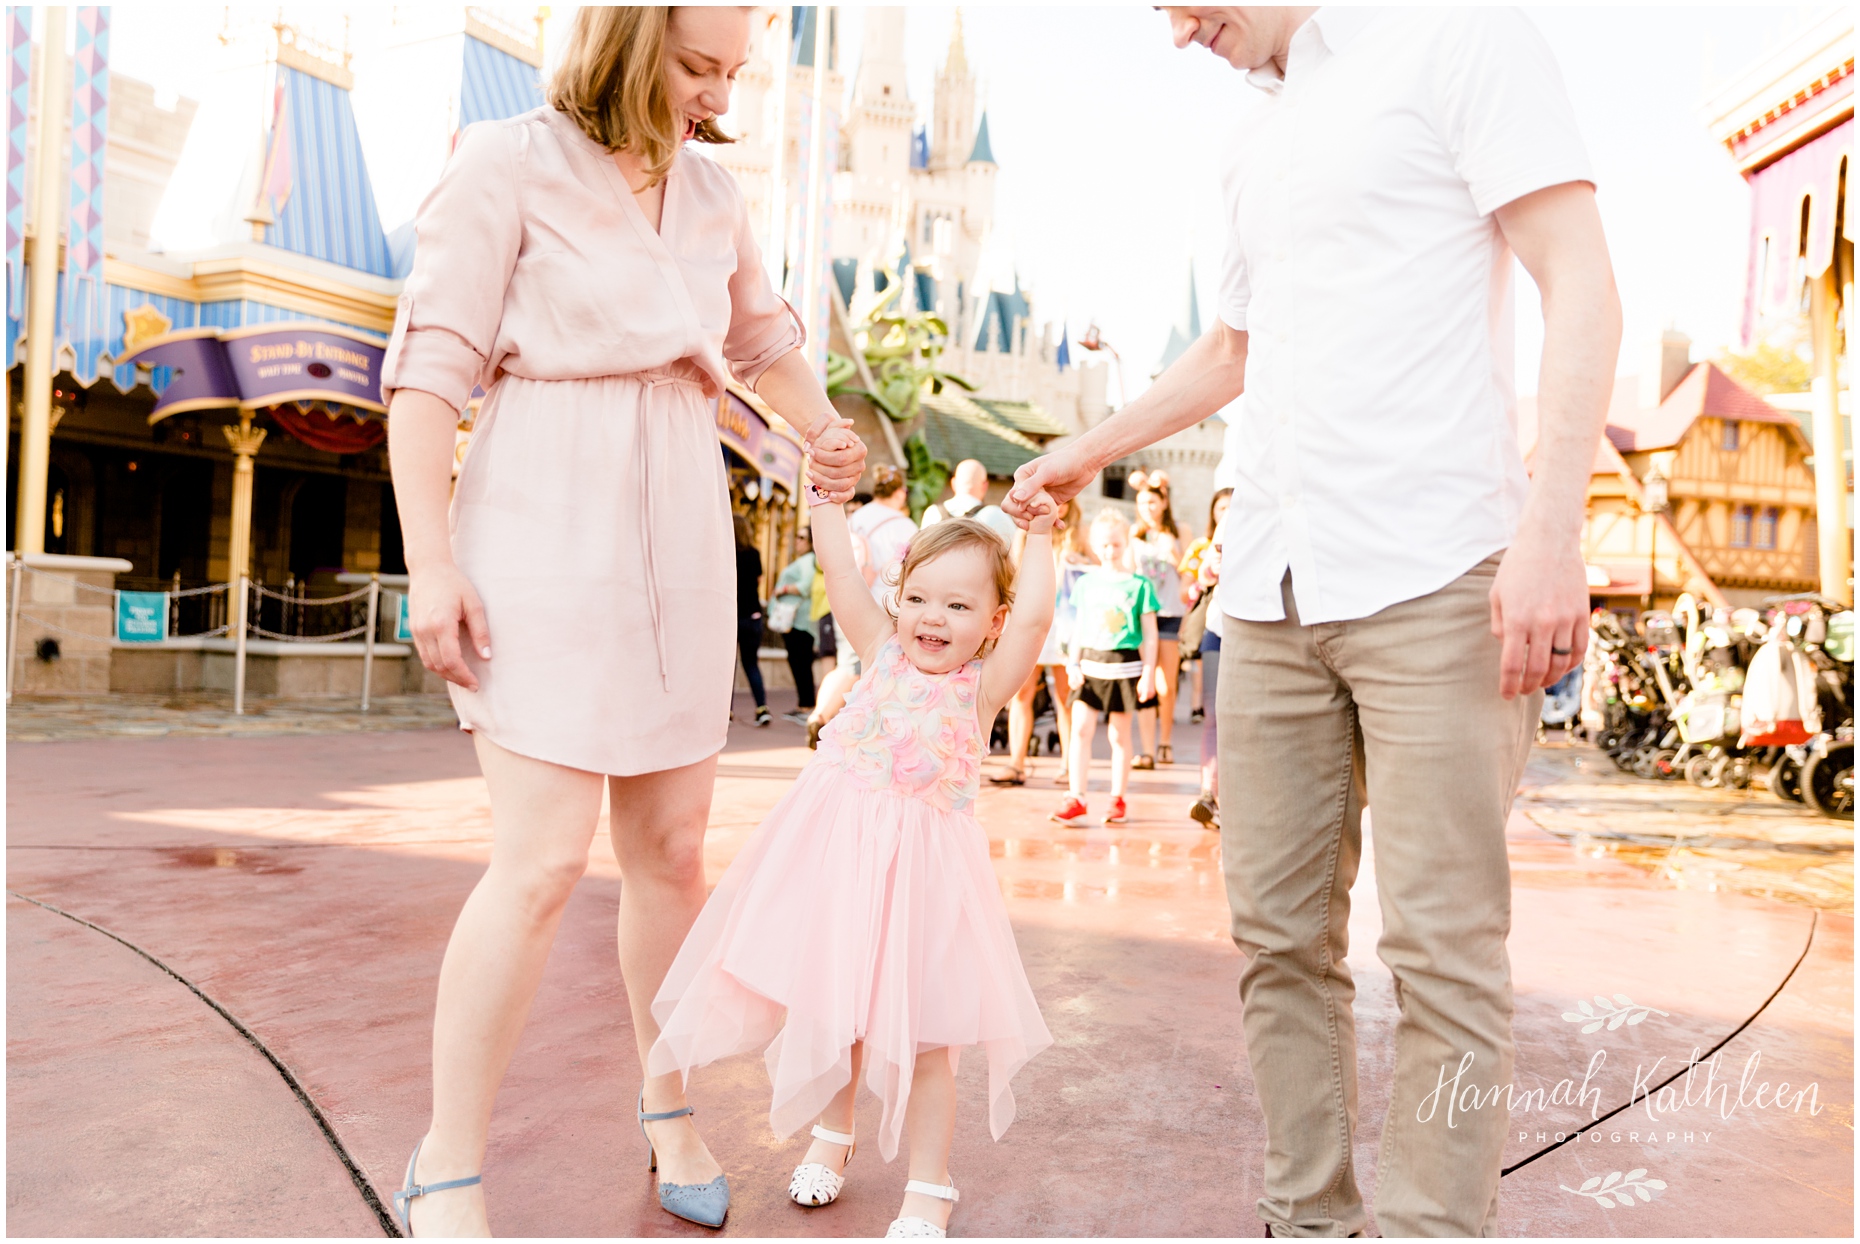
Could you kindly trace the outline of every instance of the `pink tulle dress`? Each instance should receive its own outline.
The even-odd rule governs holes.
[[[884,1103],[877,1145],[887,1162],[896,1155],[916,1057],[929,1049],[980,1045],[989,1060],[990,1129],[998,1140],[1015,1116],[1011,1077],[1052,1040],[1027,981],[990,860],[987,836],[972,814],[986,737],[975,715],[981,661],[940,676],[917,670],[892,635],[821,736],[817,754],[731,864],[688,935],[651,1008],[662,1032],[649,1055],[650,1074],[683,1073],[721,1058],[762,1048],[773,1086],[770,1122],[785,1137],[811,1122],[850,1079],[852,1043],[864,1041],[864,1082]]]

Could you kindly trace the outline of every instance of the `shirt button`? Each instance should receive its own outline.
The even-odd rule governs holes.
[[[1281,496],[1280,501],[1282,508],[1289,509],[1293,507],[1295,503],[1295,497],[1288,493]]]
[[[1279,413],[1276,418],[1277,424],[1282,427],[1288,426],[1290,422],[1289,415],[1285,413]]]
[[[1282,247],[1275,247],[1273,253],[1273,260],[1283,262],[1286,258],[1286,250]]]
[[[1283,182],[1286,178],[1286,172],[1282,169],[1275,172],[1272,179],[1276,182]]]

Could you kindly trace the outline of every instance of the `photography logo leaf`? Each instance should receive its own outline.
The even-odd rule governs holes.
[[[1618,1171],[1605,1176],[1595,1176],[1584,1181],[1580,1188],[1572,1189],[1563,1184],[1558,1186],[1564,1191],[1591,1199],[1601,1208],[1632,1207],[1636,1202],[1636,1196],[1642,1202],[1652,1202],[1655,1194],[1665,1190],[1666,1184],[1662,1180],[1648,1178],[1646,1168],[1637,1168],[1624,1173]]]
[[[1577,1010],[1564,1012],[1561,1017],[1566,1021],[1582,1025],[1581,1033],[1592,1034],[1606,1027],[1611,1032],[1625,1025],[1632,1026],[1640,1024],[1651,1014],[1667,1017],[1670,1013],[1648,1006],[1636,1005],[1627,995],[1616,993],[1612,999],[1599,994],[1594,996],[1594,1007],[1587,1001],[1578,1001]]]

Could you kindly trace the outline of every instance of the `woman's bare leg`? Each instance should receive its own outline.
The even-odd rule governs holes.
[[[1032,708],[1041,678],[1041,667],[1035,666],[1009,705],[1009,723],[1010,769],[1017,774],[1024,774],[1027,767],[1027,759],[1034,721]]]
[[[490,865],[463,905],[440,968],[433,1043],[434,1106],[431,1127],[421,1146],[415,1183],[441,1182],[481,1173],[493,1101],[522,1031],[568,898],[585,869],[600,807],[601,776],[513,754],[477,734],[473,738],[489,790],[494,830]],[[416,1198],[409,1213],[415,1235],[461,1236],[490,1234],[481,1185]]]
[[[622,881],[618,923],[619,961],[628,996],[642,1073],[659,1030],[650,1008],[669,967],[706,899],[703,847],[718,761],[715,756],[683,768],[636,776],[610,778],[610,834]],[[663,1183],[705,1184],[723,1172],[704,1144],[690,1116],[648,1124]],[[673,1110],[687,1105],[680,1077],[674,1073],[644,1080],[644,1107],[649,1113]]]
[[[1127,789],[1132,759],[1131,744],[1131,713],[1110,713],[1108,728],[1111,756],[1111,789],[1113,797],[1123,797]]]
[[[850,1049],[850,1076],[847,1084],[829,1103],[816,1119],[817,1125],[834,1132],[853,1135],[855,1102],[863,1060],[863,1042],[855,1042]],[[813,1138],[802,1163],[818,1163],[836,1172],[843,1172],[851,1154],[849,1147]]]
[[[1071,705],[1071,743],[1068,758],[1068,773],[1070,793],[1076,798],[1083,799],[1087,789],[1092,743],[1097,723],[1097,710],[1083,703]]]
[[[1158,704],[1158,746],[1171,745],[1177,695],[1180,645],[1178,639],[1161,639],[1159,643],[1159,654],[1156,681]]]
[[[955,1086],[948,1048],[928,1050],[917,1057],[906,1110],[905,1127],[909,1150],[908,1179],[949,1186],[948,1159],[953,1139],[955,1107]],[[952,1202],[913,1192],[905,1192],[898,1217],[916,1216],[940,1227],[946,1227],[953,1206]]]
[[[1056,732],[1060,739],[1062,773],[1067,771],[1071,749],[1071,733],[1067,707],[1071,691],[1066,665],[1056,664],[1045,668],[1052,672]]]

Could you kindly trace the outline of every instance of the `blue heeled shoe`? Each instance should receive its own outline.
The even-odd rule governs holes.
[[[671,1214],[702,1226],[716,1228],[722,1225],[729,1209],[730,1194],[726,1176],[720,1175],[707,1183],[699,1185],[682,1185],[659,1181],[658,1190],[661,1207]],[[649,1172],[657,1172],[656,1152],[645,1124],[649,1122],[666,1120],[693,1115],[694,1111],[688,1106],[672,1111],[649,1113],[643,1109],[643,1089],[637,1105],[638,1120],[649,1147]]]
[[[391,1199],[404,1234],[408,1239],[413,1237],[410,1222],[410,1203],[412,1199],[432,1193],[480,1184],[482,1180],[481,1174],[466,1178],[424,1185],[415,1185],[414,1180],[418,1157],[424,1138],[416,1145],[409,1162],[403,1188],[393,1193]]]

